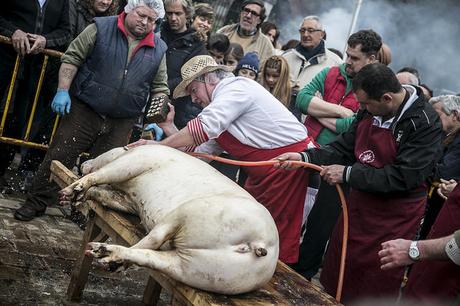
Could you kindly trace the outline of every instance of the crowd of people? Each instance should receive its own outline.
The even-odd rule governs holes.
[[[394,300],[398,298],[434,302],[453,301],[460,296],[460,187],[456,184],[460,178],[460,95],[434,96],[433,91],[423,83],[416,67],[404,67],[395,73],[388,67],[392,59],[390,46],[373,29],[362,29],[350,35],[344,57],[338,50],[327,47],[326,30],[318,16],[309,15],[299,22],[299,36],[281,46],[279,40],[281,28],[266,19],[266,8],[263,0],[246,0],[242,3],[238,22],[215,29],[213,25],[216,17],[211,3],[192,3],[188,0],[30,0],[24,1],[6,0],[0,13],[0,34],[11,38],[12,46],[0,44],[0,96],[3,109],[17,53],[21,64],[3,136],[22,138],[40,73],[44,48],[65,51],[61,59],[51,59],[43,84],[32,138],[38,140],[50,134],[50,120],[54,111],[62,117],[52,143],[37,165],[26,164],[31,150],[22,150],[23,167],[35,173],[24,204],[13,214],[17,220],[28,221],[44,214],[46,208],[57,203],[57,186],[48,181],[51,161],[58,160],[69,168],[73,168],[82,152],[94,157],[115,147],[163,144],[181,150],[221,155],[243,161],[276,160],[276,167],[237,167],[211,163],[220,171],[241,185],[269,210],[278,228],[280,239],[280,259],[309,280],[321,270],[320,280],[327,293],[336,296],[344,221],[334,184],[342,184],[348,205],[349,233],[342,301],[346,303],[368,298]],[[158,125],[144,125],[142,121],[148,99],[169,95],[171,102],[166,120]],[[19,147],[0,142],[0,170],[2,190],[8,187],[4,175]],[[155,132],[154,140],[141,139],[132,132],[138,127]],[[323,166],[320,173],[299,167],[291,161],[303,161]]]

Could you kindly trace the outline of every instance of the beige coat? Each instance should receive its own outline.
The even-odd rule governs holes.
[[[289,65],[292,85],[297,86],[299,90],[302,89],[306,85],[313,79],[315,75],[325,68],[339,65],[343,62],[341,58],[332,52],[327,49],[325,50],[325,54],[321,54],[317,55],[318,59],[318,64],[312,64],[308,61],[298,51],[294,49],[290,49],[285,52],[282,56],[286,59]]]
[[[261,66],[264,61],[273,55],[273,46],[269,38],[262,33],[260,29],[259,29],[254,36],[250,44],[244,50],[245,54],[249,52],[257,52]],[[225,34],[229,39],[231,43],[236,42],[233,38],[237,35],[237,30],[238,24],[228,25],[223,27],[216,32],[220,33]]]

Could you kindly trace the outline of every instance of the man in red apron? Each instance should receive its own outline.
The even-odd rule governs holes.
[[[196,56],[185,64],[181,70],[183,80],[174,90],[174,98],[191,94],[192,101],[202,106],[204,110],[184,128],[179,131],[169,124],[161,126],[168,137],[160,143],[177,148],[193,146],[195,151],[215,154],[219,154],[224,150],[237,159],[244,161],[258,161],[271,159],[285,152],[300,151],[313,146],[308,137],[306,128],[293,116],[291,112],[258,83],[247,78],[235,76],[228,72],[228,67],[218,65],[211,56]],[[303,170],[286,171],[269,167],[247,167],[245,170],[248,175],[245,188],[251,195],[268,209],[276,223],[280,238],[280,261],[291,264],[297,262],[298,258],[301,226],[308,182],[308,172]],[[131,146],[148,143],[144,140],[133,144]]]
[[[333,184],[347,182],[351,188],[348,199],[349,212],[349,233],[343,290],[343,302],[366,298],[396,298],[404,273],[404,268],[387,271],[381,271],[378,253],[382,242],[399,237],[414,239],[424,212],[426,199],[425,180],[432,174],[441,141],[441,126],[439,118],[431,107],[425,102],[421,90],[411,86],[401,86],[393,72],[383,64],[375,63],[364,66],[353,79],[353,90],[361,107],[356,120],[347,132],[340,134],[337,140],[323,147],[299,153],[288,153],[277,158],[281,160],[302,160],[325,166],[321,174],[328,183]],[[335,296],[337,288],[343,229],[343,217],[341,217],[333,232],[327,252],[320,280],[328,293]],[[289,168],[289,161],[280,165]]]
[[[408,299],[420,300],[426,303],[435,303],[452,302],[456,299],[460,299],[460,206],[460,185],[459,183],[449,196],[447,200],[444,204],[426,240],[415,241],[400,239],[389,241],[382,243],[382,249],[379,253],[381,260],[383,270],[388,270],[393,268],[406,266],[414,264],[410,272],[407,284],[404,290],[404,297]],[[452,233],[457,230],[455,234]]]

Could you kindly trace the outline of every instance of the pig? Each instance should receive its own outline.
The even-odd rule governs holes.
[[[109,267],[133,264],[162,272],[172,278],[195,288],[223,294],[239,294],[258,289],[270,280],[276,268],[279,250],[278,232],[272,217],[266,208],[255,200],[248,192],[210,166],[206,162],[175,149],[160,145],[145,145],[129,149],[123,148],[116,148],[82,164],[82,177],[61,191],[61,196],[63,200],[77,197],[81,202],[91,195],[92,186],[107,184],[118,192],[117,196],[101,202],[113,209],[138,214],[148,234],[136,244],[128,248],[117,245],[94,242],[88,243],[86,255],[95,257],[100,263]]]

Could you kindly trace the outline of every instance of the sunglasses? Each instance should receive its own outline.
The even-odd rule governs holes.
[[[251,15],[256,17],[260,17],[260,14],[255,11],[245,7],[245,8],[242,9],[242,12],[246,15],[252,14]]]

